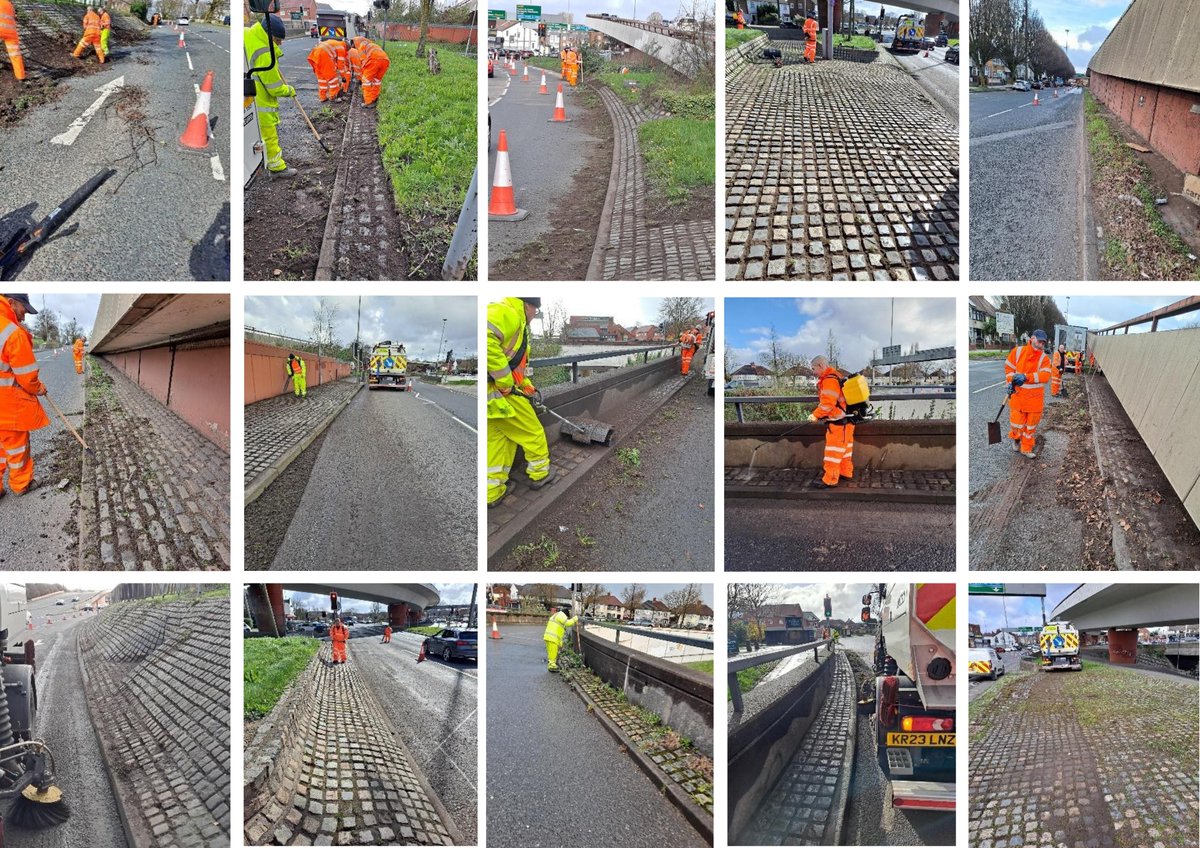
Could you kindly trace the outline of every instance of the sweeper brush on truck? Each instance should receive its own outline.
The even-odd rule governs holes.
[[[953,584],[882,584],[863,598],[862,622],[877,622],[873,680],[866,680],[859,698],[860,712],[871,712],[880,766],[889,783],[894,808],[947,811],[955,808],[955,692],[956,676],[955,637],[955,588]]]
[[[60,789],[55,783],[53,756],[45,743],[34,737],[37,705],[34,642],[26,638],[20,652],[9,652],[9,646],[22,631],[25,616],[16,608],[26,595],[20,587],[0,584],[0,674],[3,684],[0,694],[0,802],[12,802],[6,813],[0,816],[0,848],[5,848],[4,828],[41,829],[64,823],[70,815]]]

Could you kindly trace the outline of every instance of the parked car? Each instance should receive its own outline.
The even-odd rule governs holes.
[[[328,627],[323,623],[318,622],[313,624],[313,636],[323,636],[328,634]]]
[[[447,662],[457,659],[466,659],[477,660],[477,631],[473,630],[454,628],[445,628],[437,634],[426,638],[425,643],[425,648],[427,655],[437,655]]]
[[[85,612],[89,612],[93,611],[93,607],[90,605],[88,605],[83,607],[83,611]]]
[[[944,47],[948,45],[948,36],[944,33],[939,33],[935,40],[936,47]]]
[[[945,55],[945,62],[950,63],[957,65],[959,64],[959,48],[957,45],[948,48]]]
[[[319,30],[317,25],[313,24],[310,29],[310,38],[319,38]]]
[[[1032,90],[1040,90],[1044,88],[1044,83],[1040,80],[1036,80],[1031,83]]]
[[[189,23],[189,16],[185,15],[182,15],[178,18],[177,23],[180,26],[187,26]]]
[[[1002,660],[992,647],[977,647],[969,649],[969,664],[984,662],[989,663],[990,673],[986,674],[969,669],[969,679],[974,679],[982,677],[993,680],[1005,673]]]
[[[64,601],[60,599],[55,602],[56,607],[57,606],[64,606],[65,602]]]
[[[1030,83],[1028,81],[1019,79],[1012,84],[1011,89],[1015,91],[1020,91],[1027,92],[1031,91]]]

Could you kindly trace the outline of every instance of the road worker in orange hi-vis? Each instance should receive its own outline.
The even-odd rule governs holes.
[[[367,41],[363,61],[362,90],[364,107],[375,108],[377,100],[381,92],[382,81],[390,65],[390,60],[384,49],[371,42]]]
[[[318,92],[318,99],[322,102],[334,100],[340,92],[340,80],[337,70],[337,52],[332,40],[324,40],[316,43],[306,58],[313,70],[317,80]]]
[[[39,378],[39,368],[33,352],[32,334],[21,324],[27,314],[38,314],[25,294],[6,294],[0,302],[0,447],[4,452],[8,474],[8,488],[15,495],[22,495],[38,486],[34,476],[34,464],[30,444],[30,432],[45,427],[50,423],[37,397],[46,394],[46,388]]]
[[[696,339],[694,331],[687,327],[680,335],[681,355],[681,374],[685,376],[689,374],[690,365],[696,349]]]
[[[83,374],[83,361],[85,346],[83,337],[76,339],[73,345],[73,356],[76,373]]]
[[[1082,361],[1083,351],[1077,351],[1074,358],[1075,364],[1075,372],[1078,376],[1082,374]]]
[[[332,42],[334,46],[336,55],[336,67],[337,73],[340,79],[340,93],[350,93],[351,75],[351,70],[348,58],[348,49],[346,43],[343,39],[334,39]]]
[[[1063,387],[1063,381],[1062,377],[1063,373],[1066,369],[1066,354],[1065,345],[1060,344],[1053,354],[1051,364],[1052,371],[1051,384],[1051,395],[1056,397],[1062,394],[1065,398],[1067,394]]]
[[[26,73],[19,35],[16,24],[15,8],[9,0],[0,0],[0,40],[4,41],[8,57],[12,66],[15,78],[19,81],[26,79]]]
[[[810,64],[814,64],[816,60],[816,50],[819,27],[817,21],[811,16],[804,21],[803,30],[807,38],[804,53],[806,63]]]
[[[383,635],[382,644],[387,644],[391,642],[392,632],[391,624],[385,625]]]
[[[1009,354],[1005,364],[1005,378],[1010,387],[1009,405],[1010,413],[1010,437],[1013,451],[1018,452],[1030,459],[1036,457],[1035,442],[1037,426],[1043,414],[1046,385],[1050,383],[1053,371],[1050,359],[1045,352],[1048,339],[1045,331],[1038,329],[1031,334],[1027,344],[1016,347]]]
[[[745,28],[745,16],[741,9],[738,9],[734,16],[737,30],[741,30]]]
[[[853,475],[853,450],[855,425],[847,419],[847,403],[843,393],[840,373],[832,367],[826,357],[820,356],[811,359],[811,368],[817,380],[818,406],[809,416],[809,420],[826,422],[822,479],[815,484],[820,488],[834,488],[842,478],[850,479]]]
[[[343,664],[347,662],[347,655],[346,644],[349,637],[349,633],[348,629],[339,616],[335,620],[329,631],[332,648],[332,660],[334,664]]]
[[[111,34],[111,18],[109,13],[104,7],[98,7],[99,20],[100,24],[100,41],[102,51],[106,57],[110,54],[109,41]]]
[[[83,35],[72,54],[77,58],[81,57],[84,50],[88,44],[92,44],[101,64],[105,62],[105,54],[101,42],[101,24],[100,17],[93,7],[89,6],[83,18]]]
[[[362,52],[358,46],[358,39],[350,43],[347,53],[347,58],[350,68],[352,76],[352,81],[357,80],[361,84],[364,57]]]

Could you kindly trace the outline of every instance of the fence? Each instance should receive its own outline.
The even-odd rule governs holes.
[[[956,401],[956,392],[953,387],[930,385],[916,385],[905,387],[914,390],[906,393],[871,394],[870,403],[892,401]],[[734,405],[737,423],[745,423],[743,406],[763,404],[817,404],[819,399],[817,395],[785,396],[726,396],[723,401],[727,406]],[[940,389],[940,391],[920,391],[927,389]]]
[[[780,660],[809,650],[813,651],[814,662],[819,662],[818,648],[827,645],[832,653],[832,639],[823,639],[790,648],[772,651],[767,654],[727,660],[727,666],[728,678],[733,708],[736,713],[741,713],[744,709],[744,704],[737,673],[744,670]]]
[[[669,350],[672,356],[679,344],[675,343],[637,349],[627,352],[620,350],[609,350],[604,352],[587,354],[574,354],[530,360],[530,366],[536,371],[537,369],[570,366],[566,373],[568,378],[567,382],[578,383],[580,379],[579,363],[619,357],[637,357],[640,353],[642,365],[649,362],[651,352]],[[539,385],[553,385],[565,381],[540,379]],[[625,366],[608,366],[614,368]],[[626,365],[630,364],[627,360]]]

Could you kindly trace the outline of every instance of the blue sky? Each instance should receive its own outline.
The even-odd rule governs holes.
[[[1130,0],[1038,0],[1035,5],[1050,33],[1060,45],[1066,42],[1068,46],[1068,55],[1078,72],[1084,72],[1091,58],[1130,4]]]
[[[433,585],[439,592],[442,604],[459,604],[466,605],[470,603],[472,583],[434,583]],[[295,603],[302,603],[310,610],[328,610],[329,602],[328,595],[320,595],[308,593],[285,591],[285,598]],[[347,589],[341,592],[341,606],[345,611],[368,612],[372,604],[368,601],[354,600]],[[477,605],[481,603],[485,596],[481,588],[477,601]]]
[[[1005,627],[1005,611],[1009,627],[1042,626],[1041,599],[1036,597],[998,597],[973,595],[968,598],[969,623],[980,625],[984,633],[989,633]],[[1046,584],[1045,612],[1048,621],[1055,606],[1080,584]]]
[[[1073,296],[1053,295],[1054,300],[1072,325],[1084,326],[1094,330],[1102,329],[1129,319],[1135,318],[1183,299],[1181,295],[1161,296],[1113,297],[1101,296]],[[1158,325],[1158,332],[1200,325],[1200,311],[1194,311],[1184,315],[1161,320]],[[1146,323],[1130,329],[1129,333],[1150,332],[1150,324]],[[1000,295],[987,295],[988,300],[994,304],[999,303]]]
[[[726,298],[725,303],[725,344],[730,350],[734,368],[752,362],[763,363],[766,358],[770,328],[773,324],[786,350],[807,360],[824,352],[828,332],[832,329],[842,353],[842,366],[857,371],[867,366],[873,351],[879,352],[890,343],[908,347],[916,342],[923,349],[954,345],[956,334],[955,304],[953,298],[895,298],[894,325],[892,325],[892,298]]]

